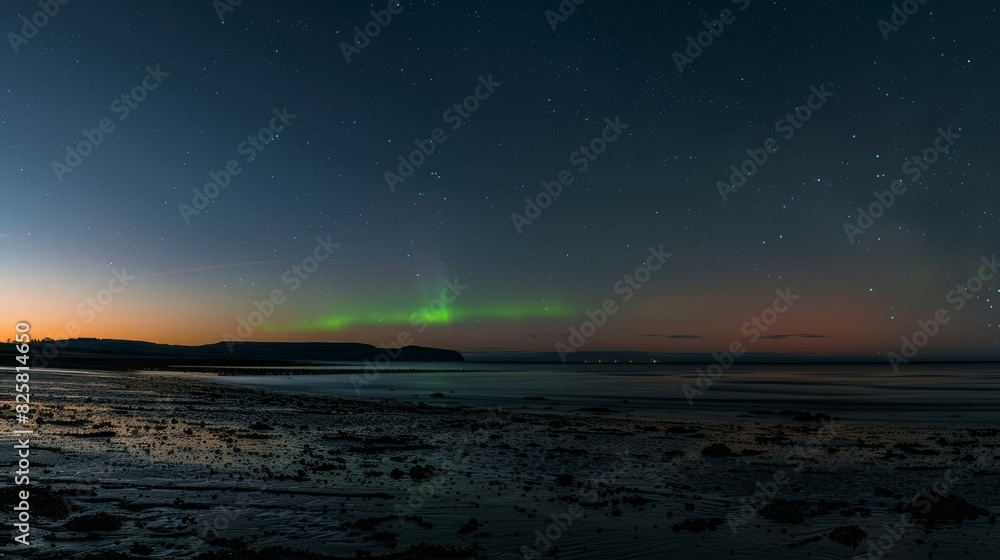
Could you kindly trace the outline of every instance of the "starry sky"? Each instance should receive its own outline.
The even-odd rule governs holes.
[[[771,308],[778,288],[798,297],[752,345],[753,352],[886,355],[943,308],[950,318],[924,348],[928,356],[995,356],[1000,338],[1000,278],[975,282],[961,309],[948,300],[998,251],[998,8],[985,0],[925,3],[891,30],[892,2],[719,0],[688,2],[445,2],[265,1],[69,2],[44,18],[36,1],[15,0],[0,7],[0,28],[7,36],[0,53],[0,250],[3,329],[29,320],[33,336],[125,338],[184,344],[212,343],[232,334],[246,340],[391,342],[406,332],[414,344],[478,352],[550,352],[610,299],[617,309],[585,341],[587,351],[711,352],[748,339],[744,324]],[[769,158],[734,191],[719,185],[771,139]],[[879,192],[906,188],[861,234],[848,235]],[[623,286],[649,259],[651,247],[672,255],[625,299]],[[553,202],[540,193],[563,172],[570,179]],[[525,198],[548,203],[533,214]],[[412,157],[418,143],[435,151]],[[419,164],[400,171],[400,156]],[[226,188],[205,190],[213,177]],[[375,37],[355,38],[367,26]]]

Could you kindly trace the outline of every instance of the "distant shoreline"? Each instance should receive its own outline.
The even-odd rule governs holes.
[[[179,366],[170,366],[160,370],[167,372],[183,372],[215,374],[219,376],[278,376],[363,374],[372,372],[372,368],[359,368],[355,367],[345,368],[299,369],[287,368],[282,366],[262,367],[233,366],[221,367]],[[382,373],[424,373],[433,372],[435,368],[375,368]],[[511,372],[517,370],[449,369],[448,373],[486,373]]]

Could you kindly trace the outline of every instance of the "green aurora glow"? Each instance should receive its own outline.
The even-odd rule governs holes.
[[[528,319],[567,316],[574,312],[573,307],[563,304],[508,304],[484,306],[462,306],[454,304],[434,305],[433,311],[428,305],[405,311],[400,309],[374,310],[351,312],[343,311],[330,313],[311,320],[304,319],[292,325],[264,325],[264,330],[281,332],[302,331],[337,331],[356,326],[371,325],[417,326],[423,323],[446,325],[454,323],[476,321],[512,321]]]

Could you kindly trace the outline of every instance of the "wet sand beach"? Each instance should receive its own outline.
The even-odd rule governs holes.
[[[598,408],[562,413],[459,406],[405,402],[348,399],[215,384],[188,377],[126,373],[32,372],[34,419],[31,438],[31,548],[6,540],[0,549],[4,557],[113,559],[140,558],[565,558],[876,558],[993,558],[1000,547],[994,516],[1000,509],[1000,426],[982,424],[894,425],[841,422],[816,411],[757,411],[740,420],[674,420],[616,416]],[[4,484],[3,496],[9,520],[15,500],[12,484]],[[5,403],[3,416],[10,432],[13,413]]]

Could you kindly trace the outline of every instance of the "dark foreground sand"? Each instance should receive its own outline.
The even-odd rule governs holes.
[[[35,432],[31,439],[31,547],[13,543],[14,491],[11,475],[2,483],[6,537],[0,548],[1,557],[115,559],[138,558],[256,559],[387,558],[553,558],[575,559],[732,558],[996,558],[1000,547],[994,516],[1000,509],[999,425],[865,425],[823,421],[823,417],[755,414],[742,421],[670,421],[619,417],[597,409],[562,415],[338,399],[223,386],[189,379],[141,374],[32,373]],[[0,410],[6,432],[17,429],[9,403]],[[15,465],[10,435],[5,437],[3,461]]]

